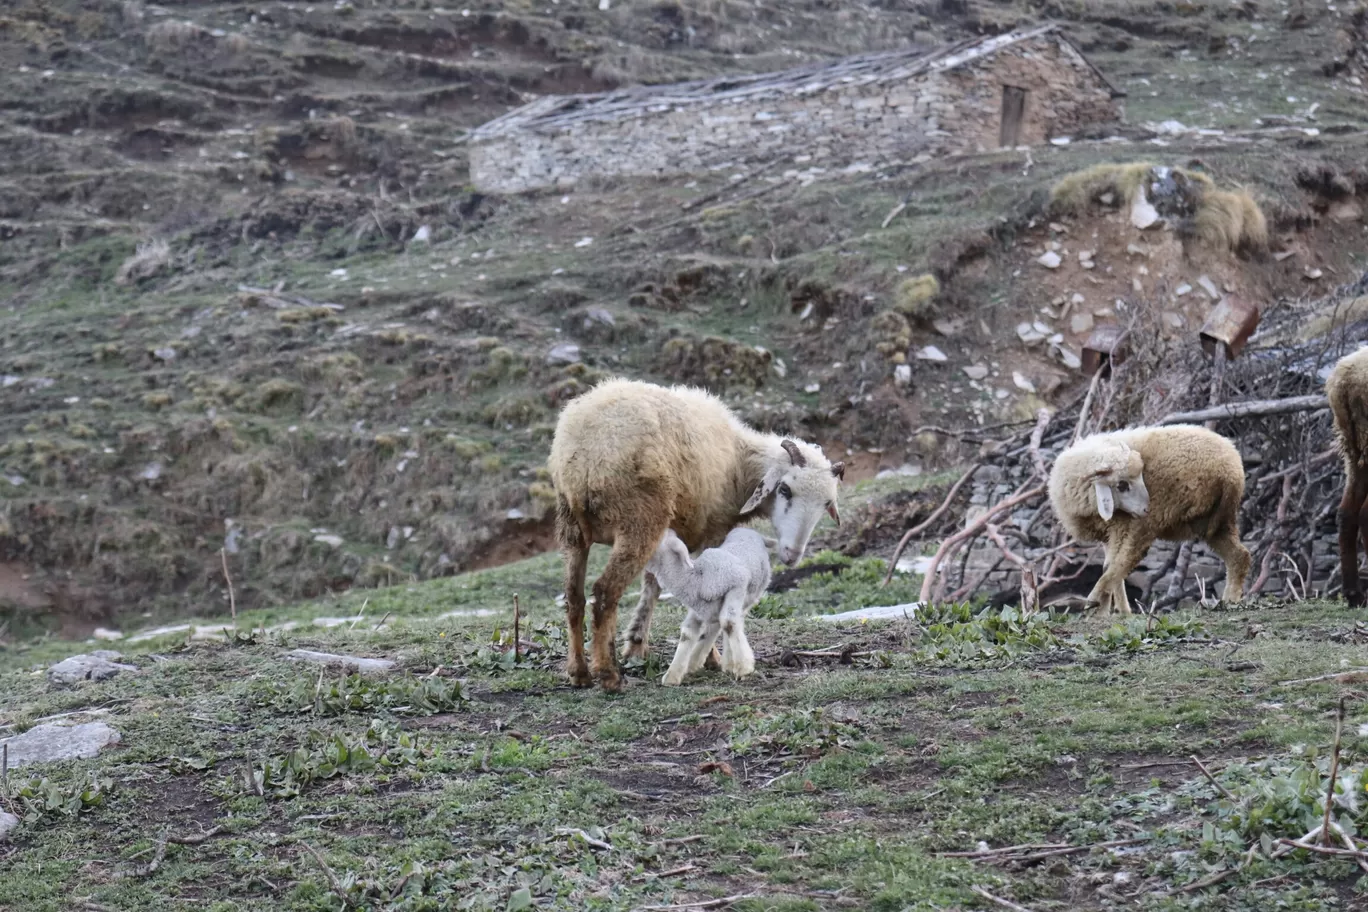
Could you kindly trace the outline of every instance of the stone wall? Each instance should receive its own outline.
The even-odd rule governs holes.
[[[1021,575],[1014,565],[1002,558],[1001,551],[984,537],[975,541],[965,561],[962,553],[948,569],[947,593],[953,591],[988,574],[978,591],[990,594],[1019,588]],[[1038,558],[1051,548],[1057,525],[1047,500],[1017,510],[997,522],[1014,552],[1029,560]],[[970,523],[989,508],[1007,498],[1027,479],[1024,465],[1007,469],[989,464],[979,469],[970,483],[971,497],[965,523]],[[1177,573],[1170,563],[1180,545],[1157,540],[1127,581],[1150,592],[1152,598],[1163,598]],[[1194,543],[1187,574],[1181,582],[1185,591],[1196,589],[1195,578],[1204,580],[1207,597],[1217,597],[1225,588],[1225,563],[1204,543]],[[1313,541],[1311,589],[1323,591],[1338,568],[1337,536],[1334,527],[1328,527]],[[1278,560],[1259,596],[1292,595],[1288,586],[1290,567],[1285,560]],[[1090,551],[1079,548],[1079,558],[1087,563],[1101,565],[1102,547],[1094,544]],[[1245,545],[1253,550],[1251,541],[1252,523],[1243,516],[1240,525]],[[1013,527],[1028,537],[1029,545],[1005,532]],[[1251,585],[1261,570],[1257,562],[1251,569],[1247,585]],[[1298,596],[1304,584],[1293,575]]]
[[[619,119],[570,119],[563,125],[502,133],[473,141],[470,154],[472,181],[483,192],[511,192],[567,184],[591,175],[654,175],[699,171],[785,157],[810,156],[814,166],[829,167],[860,161],[872,163],[913,160],[919,156],[991,150],[998,147],[1004,85],[1028,90],[1019,142],[1034,145],[1055,136],[1067,136],[1087,125],[1117,121],[1122,114],[1109,89],[1077,51],[1057,35],[1045,34],[1008,46],[982,58],[948,69],[934,69],[903,80],[822,84],[813,90],[713,102],[695,100],[623,113]]]

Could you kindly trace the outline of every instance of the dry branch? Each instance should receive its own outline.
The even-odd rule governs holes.
[[[351,897],[343,887],[336,875],[319,852],[306,842],[301,841],[299,844],[314,858],[327,878],[331,891],[341,899],[344,908],[348,908],[353,905]]]
[[[920,595],[920,601],[924,604],[930,604],[936,572],[940,564],[951,551],[960,544],[976,535],[999,515],[1033,499],[1045,493],[1045,488],[1039,486],[1004,500],[989,509],[960,532],[944,540],[932,560],[926,573]]]
[[[1334,803],[1334,792],[1338,770],[1345,710],[1345,698],[1341,696],[1337,707],[1335,736],[1329,772],[1329,780],[1326,793],[1324,817],[1322,825],[1322,843],[1328,846],[1330,842],[1331,828],[1331,819]]]
[[[1207,779],[1225,798],[1233,803],[1236,800],[1233,794],[1216,780],[1212,774],[1202,761],[1194,754],[1191,759]]]
[[[1192,411],[1173,413],[1157,422],[1162,425],[1204,422],[1227,418],[1265,416],[1328,409],[1328,399],[1323,395],[1309,395],[1289,398],[1238,402]]]
[[[944,514],[959,491],[972,477],[977,470],[982,467],[983,462],[977,462],[970,467],[952,487],[939,507],[924,521],[906,532],[900,540],[889,562],[887,573],[880,587],[886,586],[890,581],[902,552],[906,545],[911,539],[931,526]]]
[[[975,885],[971,887],[972,892],[1004,908],[1018,912],[1032,912],[1027,908],[1016,903],[994,895],[980,886]]]
[[[755,897],[755,893],[744,893],[710,900],[670,905],[655,905],[639,907],[635,912],[675,912],[675,910],[713,909],[725,907],[745,899]]]

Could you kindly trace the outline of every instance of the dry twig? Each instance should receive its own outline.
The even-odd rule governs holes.
[[[222,566],[230,600],[230,611],[235,634],[237,629],[236,618],[236,612],[235,593],[226,557],[226,549],[222,548],[220,550]]]
[[[946,511],[960,490],[972,477],[977,470],[982,467],[983,462],[977,462],[970,467],[952,487],[939,507],[924,521],[906,532],[900,540],[888,564],[888,570],[880,587],[887,586],[891,579],[902,552],[909,541],[914,537],[932,526]]]
[[[1322,844],[1328,846],[1330,842],[1332,812],[1334,804],[1334,792],[1338,770],[1345,710],[1345,697],[1341,696],[1337,706],[1335,737],[1332,752],[1327,789],[1326,793],[1322,835]]]
[[[639,907],[638,912],[675,912],[675,910],[697,910],[723,908],[745,899],[754,897],[756,893],[744,893],[710,900],[670,905],[655,905]]]
[[[972,892],[1004,908],[1018,912],[1032,912],[1028,908],[1006,899],[996,896],[979,886],[975,885],[971,887]]]
[[[920,601],[924,604],[930,604],[938,567],[948,554],[965,541],[976,536],[985,526],[999,515],[1033,499],[1045,493],[1045,488],[1039,486],[1004,500],[988,510],[960,532],[944,540],[932,560],[927,570],[920,595]]]
[[[351,897],[343,887],[336,875],[319,852],[308,843],[302,841],[298,842],[316,861],[327,878],[331,891],[341,899],[345,908],[353,906]]]
[[[1195,754],[1190,758],[1212,785],[1228,800],[1235,802],[1236,800],[1233,794],[1216,780],[1212,774],[1202,761]]]

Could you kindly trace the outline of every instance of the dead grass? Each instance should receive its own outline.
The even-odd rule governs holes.
[[[168,20],[153,25],[146,33],[146,40],[153,49],[163,52],[182,48],[199,39],[203,31],[199,26],[184,20]]]
[[[170,247],[167,241],[159,238],[153,238],[138,245],[133,256],[129,257],[120,265],[114,280],[117,285],[126,286],[154,276],[170,264]]]
[[[940,284],[933,274],[925,274],[902,281],[896,289],[894,307],[900,313],[909,317],[924,317],[931,311],[934,300],[940,291]]]
[[[1257,203],[1247,191],[1240,189],[1231,191],[1202,188],[1194,220],[1194,232],[1199,241],[1212,248],[1234,251],[1261,251],[1267,248],[1269,239],[1266,219]]]
[[[1154,165],[1150,161],[1127,163],[1103,163],[1069,174],[1056,183],[1051,190],[1051,210],[1060,215],[1079,215],[1107,194],[1112,194],[1118,203],[1129,204],[1143,184],[1146,176]]]

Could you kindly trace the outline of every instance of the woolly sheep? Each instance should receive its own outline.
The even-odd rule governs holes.
[[[1358,540],[1362,534],[1365,551],[1368,550],[1368,347],[1339,359],[1327,380],[1326,390],[1345,467],[1345,486],[1339,510],[1339,548],[1344,597],[1350,606],[1359,607],[1365,603],[1360,582]]]
[[[621,675],[614,649],[618,602],[629,583],[642,572],[667,529],[673,529],[691,551],[719,544],[737,524],[768,517],[776,528],[779,558],[790,566],[800,559],[823,510],[840,524],[836,501],[844,463],[830,463],[819,447],[747,428],[720,400],[700,389],[612,379],[567,404],[560,415],[547,464],[557,493],[556,530],[565,558],[565,588],[569,642],[567,672],[573,686],[588,687],[596,677],[605,692],[621,690]],[[647,656],[650,619],[661,588],[653,575],[646,572],[623,658]],[[606,569],[593,585],[593,665],[586,663],[584,649],[585,572],[592,543],[613,545]]]
[[[1240,602],[1252,555],[1238,539],[1237,516],[1244,489],[1244,472],[1240,455],[1227,439],[1202,427],[1185,425],[1146,427],[1093,435],[1074,444],[1057,457],[1049,479],[1049,497],[1056,516],[1075,540],[1104,542],[1104,571],[1087,598],[1107,612],[1131,613],[1123,582],[1157,539],[1172,541],[1204,540],[1226,563],[1227,577],[1224,601]]]
[[[721,545],[702,551],[696,559],[691,559],[687,548],[673,531],[668,530],[645,568],[687,608],[674,658],[661,683],[668,686],[680,685],[686,675],[699,670],[721,631],[724,641],[721,669],[739,678],[754,671],[754,655],[745,635],[744,614],[764,595],[771,578],[770,556],[764,536],[749,528],[736,528],[728,534]]]

